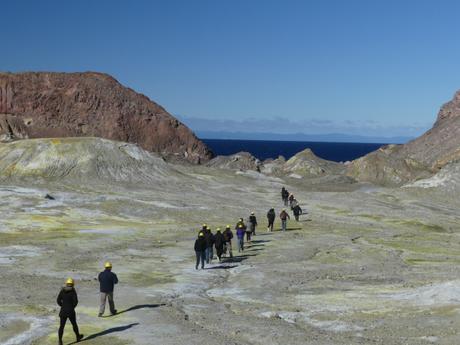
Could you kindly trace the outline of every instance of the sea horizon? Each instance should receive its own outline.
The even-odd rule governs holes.
[[[338,162],[345,162],[354,160],[378,149],[383,146],[390,144],[388,143],[371,143],[349,142],[304,141],[284,140],[270,140],[248,139],[220,139],[200,138],[213,152],[216,156],[223,155],[225,156],[235,154],[239,152],[248,152],[260,160],[275,159],[282,155],[287,160],[296,154],[306,149],[311,149],[314,154],[323,159]]]

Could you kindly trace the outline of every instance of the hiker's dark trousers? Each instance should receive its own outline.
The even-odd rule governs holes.
[[[78,325],[77,325],[75,312],[72,312],[74,313],[60,315],[60,326],[58,332],[59,341],[60,340],[62,340],[63,335],[65,326],[67,319],[69,319],[73,327],[74,332],[77,337],[78,337],[79,333]]]
[[[206,258],[206,252],[204,251],[195,251],[196,253],[196,267],[197,269],[201,261],[201,268],[204,268],[204,266]]]

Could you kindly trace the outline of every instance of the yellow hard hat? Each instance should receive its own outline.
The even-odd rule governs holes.
[[[72,278],[68,278],[66,281],[66,285],[69,286],[74,286],[74,280]]]
[[[203,231],[202,233],[201,231],[198,236],[201,237],[205,236],[204,235]]]
[[[216,231],[220,231],[221,229],[219,226],[216,230]]]
[[[227,225],[226,228],[229,229],[232,227],[229,225]]]
[[[110,269],[112,268],[112,264],[111,263],[107,261],[106,263],[105,261],[104,267]]]
[[[203,228],[207,228],[207,224],[205,222],[202,226]]]
[[[254,212],[251,212],[251,215],[254,215]]]

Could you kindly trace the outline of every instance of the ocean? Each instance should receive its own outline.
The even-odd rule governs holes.
[[[363,156],[385,145],[381,143],[348,143],[326,142],[308,142],[286,141],[245,140],[200,139],[217,155],[230,155],[238,152],[245,151],[250,153],[254,156],[261,160],[272,158],[276,158],[281,155],[288,159],[297,153],[309,147],[318,157],[329,160],[339,162],[343,162],[350,161]]]

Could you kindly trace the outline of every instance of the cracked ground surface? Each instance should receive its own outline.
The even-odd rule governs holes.
[[[459,343],[460,299],[460,250],[458,202],[454,196],[440,194],[428,189],[382,189],[365,186],[318,186],[307,181],[288,180],[200,167],[176,167],[184,177],[136,187],[62,183],[4,183],[0,189],[0,344],[23,344],[57,344],[58,310],[55,299],[65,279],[71,275],[75,280],[80,302],[76,310],[80,328],[87,338],[85,344],[255,344],[450,344]],[[239,217],[246,217],[255,210],[260,225],[253,242],[234,260],[211,264],[204,270],[195,270],[193,244],[199,228],[204,221],[213,229],[235,223]],[[283,185],[295,193],[308,214],[301,217],[301,222],[289,221],[288,232],[266,233],[266,211],[272,207],[280,211],[279,191]],[[106,259],[112,261],[121,283],[115,289],[115,300],[119,315],[98,319],[98,286],[96,277]],[[65,343],[75,341],[69,323],[66,328]],[[55,200],[44,199],[48,192]]]

